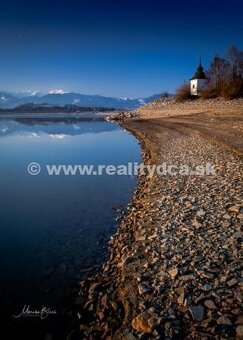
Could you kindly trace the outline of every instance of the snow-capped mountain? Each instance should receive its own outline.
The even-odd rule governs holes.
[[[34,90],[27,90],[29,91],[24,91],[13,93],[11,94],[14,96],[19,97],[17,98],[22,98],[36,96],[40,96],[45,95],[42,92]]]
[[[151,101],[158,99],[161,96],[158,94],[154,95],[147,98],[131,99],[133,98],[120,98],[108,97],[97,95],[86,95],[78,93],[70,92],[69,93],[59,89],[55,89],[44,95],[37,91],[31,91],[16,93],[0,92],[0,108],[12,108],[29,103],[38,104],[65,105],[77,105],[83,107],[100,107],[120,109],[134,109]]]
[[[63,90],[59,89],[55,89],[50,91],[49,90],[49,94],[62,94],[67,93]]]

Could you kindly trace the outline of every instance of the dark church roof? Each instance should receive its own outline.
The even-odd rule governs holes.
[[[203,72],[203,67],[201,65],[201,61],[199,65],[200,66],[198,66],[196,71],[194,75],[191,79],[191,80],[196,79],[206,79],[206,76],[204,70]]]

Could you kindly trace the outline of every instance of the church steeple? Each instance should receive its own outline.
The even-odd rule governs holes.
[[[206,76],[201,63],[201,57],[200,55],[199,64],[194,75],[190,80],[190,87],[191,95],[199,96],[202,89],[203,90],[205,88],[206,80]]]
[[[191,79],[191,80],[196,79],[206,79],[206,77],[205,73],[201,64],[201,55],[200,57],[199,66],[198,66],[196,71],[194,75]]]

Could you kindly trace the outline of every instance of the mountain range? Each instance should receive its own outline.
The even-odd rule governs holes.
[[[78,93],[72,92],[65,92],[61,90],[53,90],[46,94],[42,94],[41,92],[35,91],[31,92],[31,91],[15,93],[5,92],[0,92],[0,108],[5,109],[14,108],[18,106],[30,103],[36,104],[63,105],[75,105],[83,107],[90,107],[94,108],[98,107],[120,109],[134,109],[149,102],[153,101],[161,97],[161,94],[156,94],[146,98],[133,99],[129,98],[122,98],[108,97],[97,95],[86,95]]]

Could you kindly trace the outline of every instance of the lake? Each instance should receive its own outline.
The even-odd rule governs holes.
[[[135,188],[137,179],[131,176],[107,175],[98,176],[78,175],[68,175],[50,176],[45,170],[36,175],[30,175],[27,170],[28,163],[37,162],[43,170],[47,164],[68,165],[83,164],[98,166],[98,164],[117,165],[140,161],[140,148],[137,140],[129,133],[114,123],[77,117],[67,117],[49,118],[44,116],[36,118],[31,117],[0,119],[0,185],[1,189],[0,202],[0,265],[1,275],[0,282],[1,316],[12,318],[13,314],[17,314],[24,305],[39,306],[48,306],[55,309],[61,296],[68,296],[81,279],[85,278],[90,268],[99,268],[99,264],[104,261],[108,239],[116,230],[119,207],[124,207],[128,203]]]

